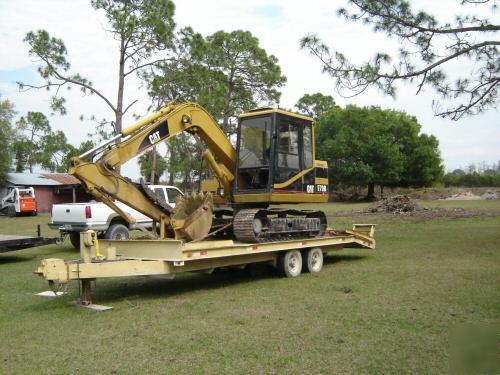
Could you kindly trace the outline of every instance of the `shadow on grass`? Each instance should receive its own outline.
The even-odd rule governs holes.
[[[44,258],[53,257],[56,253],[60,256],[65,254],[69,254],[73,253],[72,248],[64,247],[58,247],[61,245],[44,245],[46,246],[33,247],[25,249],[15,250],[11,252],[0,253],[0,264],[18,263],[19,262],[31,261],[38,258]],[[75,251],[75,258],[77,258],[79,253]]]
[[[148,299],[167,298],[199,291],[217,289],[252,282],[261,279],[267,279],[278,278],[277,272],[272,267],[268,267],[261,276],[250,276],[246,270],[238,270],[230,269],[218,270],[211,274],[188,273],[180,275],[178,278],[169,280],[145,278],[139,279],[130,279],[125,282],[116,282],[116,285],[106,285],[99,289],[99,281],[94,289],[93,296],[96,301],[107,302],[130,298],[138,296],[142,299]]]
[[[351,255],[335,254],[331,254],[324,258],[324,264],[333,264],[338,263],[344,261],[355,261],[362,260],[369,257],[368,255]]]
[[[93,299],[97,302],[108,303],[112,301],[131,299],[138,296],[142,299],[148,299],[167,298],[191,293],[199,291],[216,289],[235,286],[239,284],[244,284],[266,279],[276,279],[281,278],[275,268],[271,266],[267,266],[262,274],[252,276],[247,269],[242,270],[229,268],[217,269],[211,274],[191,273],[182,274],[174,279],[154,279],[145,277],[141,279],[127,279],[127,282],[117,280],[113,281],[106,281],[105,284],[97,282],[97,286],[93,287]],[[362,260],[368,257],[367,255],[339,255],[329,255],[324,260],[325,265],[333,264],[345,261],[348,262]]]
[[[28,261],[33,258],[31,257],[21,256],[15,255],[11,255],[7,253],[8,254],[4,253],[0,254],[0,264],[8,264],[21,262]]]

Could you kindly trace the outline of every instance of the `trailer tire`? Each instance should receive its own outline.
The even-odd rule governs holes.
[[[110,226],[106,232],[105,237],[106,239],[113,240],[126,240],[130,239],[130,233],[128,229],[125,225],[118,223],[110,225]]]
[[[311,273],[318,273],[322,270],[323,264],[323,253],[320,247],[308,249],[305,253],[305,261],[303,264],[303,271]]]
[[[277,262],[277,267],[279,272],[283,277],[287,277],[291,278],[299,276],[302,270],[302,256],[299,250],[289,250],[279,255]]]
[[[15,205],[11,205],[9,206],[8,207],[7,212],[9,217],[15,217],[16,215],[16,210],[14,206]]]
[[[72,231],[73,232],[69,232],[69,237],[70,241],[74,248],[79,250],[80,248],[80,232]]]

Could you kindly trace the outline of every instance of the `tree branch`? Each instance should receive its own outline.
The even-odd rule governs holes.
[[[124,115],[128,110],[129,109],[131,108],[129,107],[133,107],[131,106],[139,101],[137,100],[135,100],[129,104],[123,111],[122,114]]]
[[[444,58],[439,60],[432,64],[418,71],[401,75],[377,74],[379,77],[384,78],[403,79],[415,77],[428,72],[438,66],[443,64],[448,61],[452,59],[460,56],[469,52],[486,46],[492,45],[500,45],[500,41],[484,41],[484,42],[476,44],[464,49],[458,51]]]
[[[157,60],[137,66],[133,68],[124,74],[125,77],[137,70],[163,62],[169,61],[172,59],[157,59]]]
[[[365,6],[354,0],[350,0],[363,11],[373,16],[377,16],[385,19],[389,19],[400,25],[407,27],[416,29],[420,32],[429,32],[439,34],[452,34],[469,32],[474,31],[481,32],[500,31],[500,25],[494,25],[490,24],[486,25],[465,27],[457,28],[441,28],[425,27],[402,18],[398,17],[391,13],[387,6],[382,2],[381,4],[389,11],[386,13],[378,12],[374,9]]]
[[[51,68],[54,75],[60,80],[78,85],[85,88],[99,96],[100,98],[104,100],[107,105],[116,113],[116,109],[110,101],[102,94],[97,90],[91,86],[82,82],[66,77],[59,73],[47,59],[43,57],[40,58]]]

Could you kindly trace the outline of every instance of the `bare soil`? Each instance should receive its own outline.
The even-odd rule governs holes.
[[[399,195],[380,200],[376,202],[366,209],[356,212],[356,214],[366,215],[401,216],[408,216],[426,219],[455,218],[463,218],[481,216],[494,216],[499,214],[498,210],[475,208],[465,208],[461,207],[447,208],[433,208],[423,207],[418,204],[416,200],[412,199],[405,195]],[[473,199],[463,199],[466,200],[475,200]]]

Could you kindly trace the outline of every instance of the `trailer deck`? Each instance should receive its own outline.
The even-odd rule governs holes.
[[[40,234],[40,229],[38,225],[38,236],[28,236],[12,235],[0,234],[0,253],[14,251],[28,248],[33,247],[46,245],[56,243],[59,239],[58,237],[50,238],[42,237]]]
[[[140,276],[156,276],[173,277],[179,272],[198,271],[209,272],[216,268],[234,266],[244,266],[249,264],[266,262],[279,268],[297,266],[295,262],[299,262],[299,270],[284,276],[297,277],[303,267],[302,256],[311,261],[309,255],[315,250],[314,256],[321,258],[319,267],[313,268],[304,261],[304,268],[310,267],[309,272],[320,272],[323,262],[323,254],[346,247],[353,247],[375,249],[374,230],[375,224],[355,224],[351,230],[339,231],[329,228],[324,236],[305,239],[296,239],[259,243],[241,243],[231,240],[208,240],[196,242],[186,242],[178,240],[161,240],[141,239],[121,241],[113,240],[98,240],[96,233],[92,231],[82,232],[81,237],[80,259],[75,261],[65,261],[61,259],[43,259],[35,273],[48,280],[50,285],[61,284],[74,280],[82,283],[80,301],[85,305],[91,303],[91,281],[100,278]],[[285,263],[279,259],[287,254],[291,254]]]

